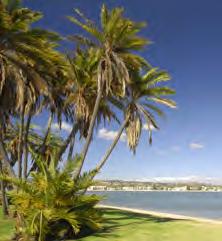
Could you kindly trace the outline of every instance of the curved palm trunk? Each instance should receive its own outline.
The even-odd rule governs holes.
[[[109,148],[100,162],[97,166],[96,169],[98,173],[104,165],[108,159],[110,155],[114,149],[120,138],[128,122],[128,119],[125,119],[118,132],[118,133],[113,142]]]
[[[24,137],[23,139],[24,131],[24,124],[25,108],[25,104],[23,100],[23,102],[22,109],[20,118],[21,120],[21,122],[19,130],[19,136],[18,153],[18,177],[21,178],[22,178],[22,164],[23,148],[23,143],[24,143],[23,141]]]
[[[42,155],[45,151],[45,146],[50,132],[52,124],[53,117],[53,113],[51,112],[49,117],[46,129],[46,131],[42,144],[38,149],[37,151],[41,153]],[[36,170],[37,168],[37,166],[35,162],[34,162],[30,168],[28,172],[27,170],[27,174],[26,176],[28,177],[32,171]]]
[[[6,188],[5,183],[2,179],[1,181],[1,188],[2,202],[2,206],[3,216],[5,219],[8,215],[9,217],[8,206],[8,205],[6,193]],[[0,173],[3,174],[3,170],[1,160],[0,163]]]
[[[70,142],[70,146],[68,156],[68,160],[72,158],[74,148],[75,140],[75,134],[74,134]]]
[[[127,125],[129,119],[127,119],[129,118],[125,119],[119,130],[117,135],[113,141],[113,142],[108,149],[104,156],[98,164],[95,169],[95,172],[93,176],[92,174],[91,180],[95,179],[94,178],[98,173],[104,165],[108,159],[118,142],[124,130]],[[83,194],[85,194],[87,190],[86,188],[83,192]]]
[[[24,145],[25,148],[24,153],[24,161],[23,176],[25,180],[27,177],[28,160],[28,140],[29,130],[31,122],[32,116],[31,112],[30,111],[28,117],[25,130]]]
[[[53,112],[51,112],[48,120],[46,131],[44,139],[42,144],[40,148],[41,152],[44,152],[45,150],[45,146],[48,139],[48,138],[51,128],[53,117]]]
[[[45,151],[45,148],[48,138],[51,128],[53,118],[53,114],[51,111],[48,121],[46,131],[43,141],[41,145],[38,149],[37,151],[41,153],[42,155]],[[36,163],[33,163],[33,164],[30,169],[31,170],[27,171],[27,176],[29,176],[31,171],[33,171],[37,168]]]
[[[77,177],[80,174],[85,160],[89,147],[92,137],[95,123],[99,108],[100,102],[102,98],[102,95],[104,83],[102,79],[102,73],[99,77],[102,82],[101,87],[98,92],[98,93],[95,104],[89,128],[88,133],[86,140],[86,142],[84,146],[81,154],[82,158],[82,161],[79,170],[77,174]],[[99,80],[98,83],[100,82]]]
[[[69,144],[71,145],[70,141],[71,143],[72,139],[75,141],[75,135],[78,129],[78,125],[79,124],[75,123],[74,122],[72,130],[62,146],[61,147],[58,153],[57,158],[60,159],[62,155],[63,155],[67,148]],[[74,141],[73,143],[73,148],[74,146]],[[70,154],[70,149],[69,152]],[[71,148],[71,146],[69,147]]]

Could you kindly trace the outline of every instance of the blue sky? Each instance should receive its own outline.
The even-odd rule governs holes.
[[[121,140],[112,156],[100,175],[100,178],[143,179],[148,179],[154,177],[185,177],[190,176],[222,178],[222,135],[221,131],[222,115],[221,100],[222,80],[222,30],[221,26],[222,20],[222,2],[218,0],[204,1],[198,0],[194,1],[190,0],[185,1],[171,0],[166,1],[160,0],[142,0],[138,1],[120,0],[111,1],[89,0],[25,0],[24,4],[36,10],[42,11],[45,15],[44,19],[38,22],[36,26],[54,30],[64,35],[77,33],[79,29],[68,21],[65,16],[72,15],[74,8],[80,8],[88,17],[98,21],[99,12],[102,2],[106,3],[108,7],[123,6],[126,11],[126,15],[135,20],[148,22],[148,27],[142,33],[154,42],[143,54],[152,64],[168,70],[172,77],[172,85],[177,91],[175,98],[178,104],[178,110],[167,111],[167,118],[159,121],[161,130],[155,133],[152,147],[148,146],[146,131],[144,130],[136,155],[130,153],[125,142]],[[111,141],[100,138],[97,134],[91,147],[85,168],[92,168],[103,154]],[[111,125],[106,127],[108,131],[116,131],[119,127]],[[46,121],[46,115],[37,121],[43,126]],[[103,130],[101,135],[112,136],[112,133]]]

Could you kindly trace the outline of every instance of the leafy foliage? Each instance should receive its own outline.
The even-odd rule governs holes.
[[[40,241],[59,238],[65,238],[72,237],[89,230],[94,231],[100,229],[102,220],[100,212],[94,207],[101,199],[95,195],[84,195],[85,191],[92,183],[92,177],[93,171],[82,175],[73,179],[73,174],[78,166],[77,164],[80,157],[76,157],[75,161],[69,160],[63,168],[59,168],[53,160],[48,167],[41,159],[38,160],[39,170],[38,172],[32,172],[29,180],[21,180],[16,178],[6,177],[7,176],[1,177],[6,181],[12,183],[20,189],[9,192],[14,209],[19,215],[19,220],[17,230],[24,239],[29,240],[33,237]]]
[[[20,6],[20,1],[13,0],[1,1],[0,2],[0,86],[0,108],[4,109],[4,114],[10,114],[16,111],[22,112],[22,108],[25,106],[26,111],[36,104],[40,95],[52,97],[51,89],[53,85],[57,86],[59,77],[62,80],[61,76],[65,76],[66,72],[65,60],[62,54],[55,50],[57,43],[61,38],[55,33],[40,29],[31,28],[32,23],[42,18],[42,14]]]
[[[128,84],[127,94],[123,101],[126,107],[125,118],[129,119],[126,129],[127,139],[128,144],[131,150],[135,153],[141,134],[142,128],[145,126],[149,133],[149,143],[152,144],[152,133],[153,129],[159,129],[156,120],[155,115],[163,116],[164,112],[157,106],[152,103],[153,102],[172,108],[176,108],[176,103],[172,100],[164,97],[169,95],[173,95],[175,92],[172,88],[163,86],[159,86],[163,83],[165,83],[170,80],[169,74],[165,71],[161,71],[156,68],[152,68],[143,75],[137,72],[133,72],[133,77],[134,81],[129,85]]]
[[[86,39],[87,38],[77,35],[79,36],[70,37],[75,40],[78,44],[95,48],[100,54],[99,64],[97,70],[98,81],[97,86],[99,90],[101,88],[105,90],[104,94],[108,95],[109,94],[116,96],[124,96],[126,85],[130,83],[129,70],[132,69],[139,69],[142,67],[150,67],[146,60],[137,54],[136,51],[141,50],[150,42],[146,39],[137,35],[145,25],[145,23],[137,23],[123,16],[123,8],[115,8],[109,11],[105,5],[102,6],[100,17],[102,23],[98,26],[90,20],[84,16],[84,14],[77,9],[75,11],[77,17],[69,16],[69,20],[80,27],[90,35],[90,38]]]

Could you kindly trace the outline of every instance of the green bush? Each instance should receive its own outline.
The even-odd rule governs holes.
[[[76,168],[79,157],[77,157],[75,161],[69,160],[63,168],[59,168],[53,160],[49,167],[40,160],[37,160],[39,168],[39,172],[32,172],[30,180],[20,180],[16,178],[4,177],[5,180],[14,184],[19,188],[10,192],[11,201],[14,209],[17,214],[17,239],[22,240],[36,240],[40,241],[51,240],[55,240],[74,237],[98,230],[101,226],[102,216],[99,210],[94,207],[99,202],[101,198],[96,195],[89,195],[85,194],[86,189],[92,184],[92,177],[95,173],[95,171],[91,171],[78,177],[75,177]]]

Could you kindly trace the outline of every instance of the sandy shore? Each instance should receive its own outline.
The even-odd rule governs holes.
[[[219,220],[208,219],[196,217],[180,215],[168,213],[159,212],[153,211],[145,210],[130,208],[114,206],[106,205],[98,205],[98,207],[103,208],[108,208],[130,212],[141,214],[145,214],[154,216],[161,217],[177,219],[186,220],[190,220],[199,222],[203,222],[215,224],[219,224],[222,225],[222,219],[221,221]]]

